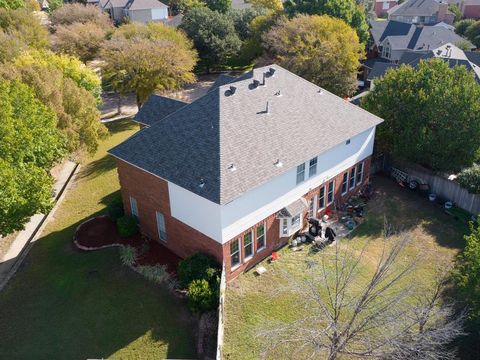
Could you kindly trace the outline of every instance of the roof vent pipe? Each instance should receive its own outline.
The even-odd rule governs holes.
[[[271,110],[271,106],[269,101],[267,101],[266,108],[266,114],[270,114]]]

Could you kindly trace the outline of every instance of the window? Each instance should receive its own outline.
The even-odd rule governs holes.
[[[309,214],[308,212],[309,217],[314,217],[316,213],[317,197],[316,195],[310,199],[309,206]]]
[[[157,227],[158,233],[160,240],[165,241],[167,240],[167,235],[166,231],[165,220],[163,214],[157,211],[156,213]]]
[[[363,173],[364,163],[362,162],[357,165],[357,176],[356,183],[357,181],[357,186],[361,184],[363,180]]]
[[[299,214],[291,218],[291,231],[294,231],[300,227],[301,217],[301,215]]]
[[[325,206],[325,186],[323,186],[320,188],[319,203],[319,209],[323,209]]]
[[[348,172],[345,172],[343,175],[342,183],[342,187],[341,189],[342,195],[345,195],[347,193],[348,187]]]
[[[311,177],[315,175],[317,171],[317,157],[311,159],[309,163],[309,177]]]
[[[283,219],[282,222],[282,236],[287,236],[288,234],[288,219]]]
[[[333,202],[334,196],[334,180],[333,180],[329,182],[328,187],[327,200],[327,204],[331,204]]]
[[[382,52],[382,56],[385,58],[390,58],[391,54],[391,48],[389,44],[385,44],[383,47]]]
[[[304,181],[305,177],[305,163],[301,164],[302,165],[297,166],[297,172],[296,183],[298,184]]]
[[[389,2],[387,1],[383,1],[382,6],[382,10],[388,10],[389,8]]]
[[[244,234],[244,255],[245,259],[250,258],[253,254],[253,246],[252,233],[250,230],[249,232]]]
[[[256,242],[257,252],[265,248],[265,226],[266,225],[262,224],[258,226],[257,225],[256,234]]]
[[[355,186],[355,167],[353,167],[350,171],[350,190],[354,188]]]
[[[138,220],[139,216],[137,203],[136,199],[130,196],[130,197],[131,215]]]
[[[235,239],[237,240],[232,241],[230,245],[231,269],[232,268],[233,268],[240,264],[240,249],[239,244],[240,240],[239,239]]]

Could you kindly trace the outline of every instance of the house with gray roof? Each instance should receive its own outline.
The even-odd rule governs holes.
[[[137,218],[143,234],[162,243],[182,258],[200,251],[209,254],[225,265],[228,280],[251,267],[287,243],[289,238],[301,231],[308,217],[321,217],[367,185],[376,126],[383,122],[380,118],[317,86],[277,65],[259,67],[239,77],[222,76],[205,95],[188,104],[170,102],[154,97],[148,100],[135,120],[146,125],[134,135],[108,152],[116,159],[125,212]]]
[[[468,41],[447,28],[440,26],[434,26],[418,25],[395,21],[370,21],[370,25],[371,41],[369,45],[369,54],[376,54],[380,57],[392,62],[398,62],[405,53],[412,52],[426,52],[449,43],[456,45],[462,43],[468,45],[472,51],[476,47]]]
[[[418,24],[433,25],[440,22],[443,22],[447,24],[453,24],[455,16],[448,8],[448,4],[447,0],[407,0],[387,11],[388,19],[412,24]]]
[[[99,0],[98,6],[103,10],[108,12],[110,16],[115,23],[120,23],[124,21],[125,18],[136,22],[145,23],[153,21],[162,22],[172,26],[178,26],[181,22],[182,16],[169,17],[169,7],[158,0]]]

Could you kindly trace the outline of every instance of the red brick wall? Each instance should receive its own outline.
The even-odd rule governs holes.
[[[272,251],[276,250],[288,243],[288,237],[280,238],[279,221],[274,213],[254,226],[222,245],[212,239],[171,216],[169,201],[168,185],[166,181],[141,170],[123,161],[117,159],[118,172],[123,200],[126,213],[131,215],[130,196],[136,199],[138,209],[141,232],[150,238],[160,241],[157,230],[156,211],[160,211],[164,215],[167,235],[167,241],[161,243],[183,258],[199,251],[212,255],[221,263],[225,260],[227,279],[231,280],[242,272],[251,268],[260,261],[271,255]],[[241,257],[241,264],[232,271],[230,265],[230,242],[236,239],[240,239]],[[341,189],[343,176],[343,172],[335,176],[335,201],[341,202],[360,190],[362,186],[357,186],[342,196]],[[248,261],[244,261],[243,236],[248,231],[253,231],[253,242],[254,254]],[[257,226],[265,222],[266,247],[257,253],[256,234]],[[364,160],[363,185],[368,183],[371,161],[370,157]],[[303,195],[308,201],[317,194],[317,202],[321,186],[326,186],[329,181]],[[317,217],[323,216],[327,208],[317,213]],[[327,202],[327,189],[325,189],[325,197]]]
[[[383,8],[383,3],[381,2],[375,2],[374,9],[374,11],[377,16],[377,17],[381,17],[382,15],[386,16],[388,10],[396,6],[397,2],[395,1],[389,1],[389,8],[385,10]]]
[[[480,5],[464,5],[463,10],[463,17],[465,18],[480,19]]]
[[[179,256],[184,257],[191,255],[197,252],[201,252],[209,254],[215,257],[220,264],[223,260],[222,245],[205,235],[171,216],[169,201],[168,185],[166,181],[141,170],[123,161],[117,159],[118,172],[121,188],[122,196],[126,213],[130,214],[130,196],[136,199],[139,214],[140,228],[142,233],[151,238],[159,241]],[[160,211],[164,216],[167,235],[167,241],[164,242],[159,239],[156,220],[156,211]]]

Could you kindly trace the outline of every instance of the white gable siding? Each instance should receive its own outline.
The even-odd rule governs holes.
[[[128,10],[128,17],[129,17],[131,21],[143,23],[148,23],[146,22],[152,21],[152,10],[150,9],[143,9],[141,10]]]
[[[152,9],[152,13],[151,16],[153,21],[158,20],[163,20],[168,18],[168,8],[162,8],[160,9]]]
[[[318,154],[317,172],[315,176],[308,178],[308,173],[305,181],[298,185],[296,183],[296,167],[295,167],[246,193],[229,203],[222,206],[214,203],[172,183],[168,183],[169,188],[170,206],[172,216],[222,244],[249,228],[268,216],[293,202],[312,189],[319,186],[328,179],[335,176],[356,163],[371,155],[373,151],[375,128],[372,128],[350,139],[350,144],[341,143],[322,154]],[[309,159],[305,159],[307,173]],[[322,141],[320,135],[318,141]]]

